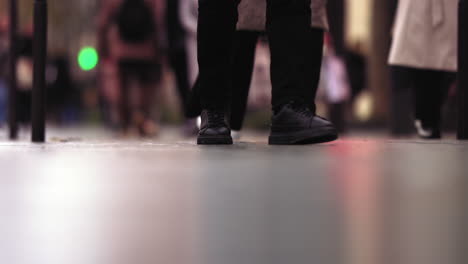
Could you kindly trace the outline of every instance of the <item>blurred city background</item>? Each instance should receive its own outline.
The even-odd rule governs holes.
[[[388,62],[398,0],[328,0],[330,30],[326,38],[322,78],[318,100],[318,112],[332,120],[342,133],[339,141],[323,145],[274,147],[266,144],[271,114],[270,99],[269,53],[266,36],[261,36],[256,46],[255,65],[242,138],[232,146],[201,147],[195,145],[196,120],[184,117],[188,102],[187,93],[197,76],[195,46],[196,0],[156,0],[147,2],[155,5],[140,14],[154,18],[141,31],[128,34],[119,26],[120,0],[48,0],[49,16],[47,79],[47,144],[29,144],[31,111],[33,0],[19,0],[18,90],[17,114],[20,125],[20,140],[7,140],[9,0],[0,0],[0,263],[17,264],[273,264],[467,264],[468,143],[455,140],[456,112],[456,82],[452,75],[444,86],[440,125],[445,140],[425,140],[438,137],[437,128],[416,122],[413,90],[405,84]],[[404,3],[453,3],[457,0],[409,0]],[[420,8],[420,13],[435,14],[435,22],[452,17]],[[138,44],[139,39],[149,32],[151,36]]]
[[[143,125],[148,135],[156,136],[159,126],[183,126],[181,133],[189,136],[193,122],[184,119],[183,110],[184,97],[181,86],[192,85],[196,74],[195,34],[191,20],[196,22],[193,4],[171,7],[172,1],[154,0],[155,39],[156,45],[151,63],[147,65],[128,72],[129,81],[122,81],[122,66],[118,60],[123,56],[135,57],[149,55],[132,53],[130,45],[125,45],[116,32],[118,27],[112,14],[118,10],[118,1],[108,0],[85,0],[69,2],[50,0],[49,5],[48,61],[47,72],[48,100],[48,120],[50,125],[65,126],[90,125],[117,130],[123,121],[119,107],[121,91],[130,90],[128,97],[136,98],[133,103],[144,112],[143,117],[132,111],[132,119],[149,119]],[[342,132],[352,132],[358,130],[378,131],[396,136],[411,136],[415,133],[411,90],[393,87],[388,59],[397,0],[374,1],[368,0],[330,0],[328,6],[330,29],[324,63],[322,81],[318,99],[319,113],[333,120]],[[20,0],[19,5],[19,38],[21,43],[17,68],[19,88],[18,104],[18,117],[23,127],[28,127],[30,116],[30,91],[32,84],[32,39],[33,0]],[[268,130],[270,116],[269,52],[266,38],[261,38],[258,44],[245,126],[251,129]],[[0,126],[5,129],[7,102],[8,12],[8,1],[2,0],[0,4],[0,73]],[[450,85],[447,99],[442,111],[442,126],[445,131],[454,132],[456,122],[455,85]],[[186,54],[185,63],[177,54],[180,50]],[[181,75],[180,67],[185,67],[185,77]],[[139,93],[144,95],[145,100],[138,100]],[[146,49],[136,46],[139,52]],[[121,86],[133,87],[121,90]],[[140,89],[136,86],[151,86]]]

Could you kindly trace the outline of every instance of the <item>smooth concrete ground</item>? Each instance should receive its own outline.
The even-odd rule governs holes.
[[[333,143],[320,145],[275,147],[266,145],[266,135],[249,134],[233,146],[196,147],[193,140],[181,139],[175,131],[167,131],[160,140],[121,140],[110,137],[105,133],[82,130],[53,130],[49,135],[47,145],[30,144],[25,139],[15,142],[0,139],[0,263],[25,264],[142,264],[150,263],[177,264],[313,264],[438,264],[467,263],[464,258],[466,226],[463,213],[468,211],[468,143],[451,140],[440,141],[396,140],[372,136],[350,136]]]

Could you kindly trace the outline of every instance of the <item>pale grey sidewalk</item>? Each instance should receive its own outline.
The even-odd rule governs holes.
[[[266,145],[266,135],[247,133],[240,143],[230,146],[198,147],[193,140],[181,139],[175,130],[167,130],[160,140],[118,140],[101,131],[50,130],[48,145],[30,144],[25,136],[19,143],[0,140],[0,261],[4,263],[27,264],[135,264],[158,263],[181,264],[273,264],[277,263],[372,264],[443,264],[461,263],[461,239],[466,229],[462,214],[467,209],[468,144],[452,140],[441,141],[393,140],[380,136],[347,137],[331,144],[308,146],[274,147]]]

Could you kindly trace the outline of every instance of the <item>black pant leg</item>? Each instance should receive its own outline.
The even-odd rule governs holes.
[[[241,130],[242,128],[246,111],[249,92],[252,78],[255,59],[257,41],[260,33],[253,31],[237,31],[235,39],[235,47],[232,72],[232,87],[230,124],[232,129],[237,130]]]
[[[200,116],[202,110],[201,101],[200,88],[201,90],[200,83],[200,76],[198,76],[194,84],[194,85],[189,93],[187,109],[186,116],[186,118],[195,118],[199,116]]]
[[[198,49],[199,75],[201,104],[203,109],[225,109],[229,101],[231,68],[233,49],[233,42],[238,16],[237,6],[240,0],[199,0],[198,39]]]
[[[399,66],[390,66],[391,82],[391,133],[396,136],[407,135],[414,132],[413,115],[412,107],[413,103],[411,101],[413,97],[411,94],[413,85],[412,80],[413,80],[412,75],[413,70],[411,68]]]
[[[188,101],[190,89],[188,77],[187,55],[185,49],[179,49],[170,51],[170,60],[171,66],[174,72],[176,83],[178,95],[180,99],[181,107],[184,114],[186,115],[188,108]]]
[[[306,87],[306,94],[307,102],[311,110],[316,111],[315,99],[319,84],[321,75],[322,63],[323,58],[324,36],[324,30],[317,28],[312,28],[310,33],[310,37],[312,41],[310,48],[311,55],[310,67],[309,72],[303,77],[310,79],[305,83],[310,83],[311,87]]]
[[[232,77],[230,79],[231,92],[230,101],[225,103],[230,106],[231,114],[230,119],[232,128],[236,130],[240,130],[243,122],[247,104],[248,95],[252,77],[255,56],[256,44],[260,32],[238,31],[235,35],[233,56],[233,60],[231,64],[230,73]],[[186,115],[189,118],[193,118],[200,115],[202,108],[200,101],[200,95],[201,86],[200,77],[198,76],[193,88],[190,93]]]
[[[323,30],[311,29],[311,0],[267,0],[267,31],[269,36],[272,62],[271,67],[272,89],[272,101],[273,107],[292,101],[301,101],[313,107],[320,73],[322,55],[323,39]]]
[[[415,118],[421,120],[424,125],[431,128],[439,129],[441,124],[441,110],[447,94],[450,85],[453,81],[455,75],[449,72],[432,70],[414,70],[415,74],[414,79],[414,89],[415,111]]]

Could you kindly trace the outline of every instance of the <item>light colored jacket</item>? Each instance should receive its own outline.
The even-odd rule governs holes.
[[[242,0],[239,7],[239,13],[238,30],[247,30],[262,31],[265,29],[266,19],[266,0]],[[311,26],[326,29],[328,29],[328,23],[326,9],[327,0],[311,0],[311,4],[312,16]]]
[[[449,71],[457,71],[457,12],[458,0],[400,0],[394,27],[394,37],[390,54],[389,63],[396,66],[404,66],[425,69]]]

